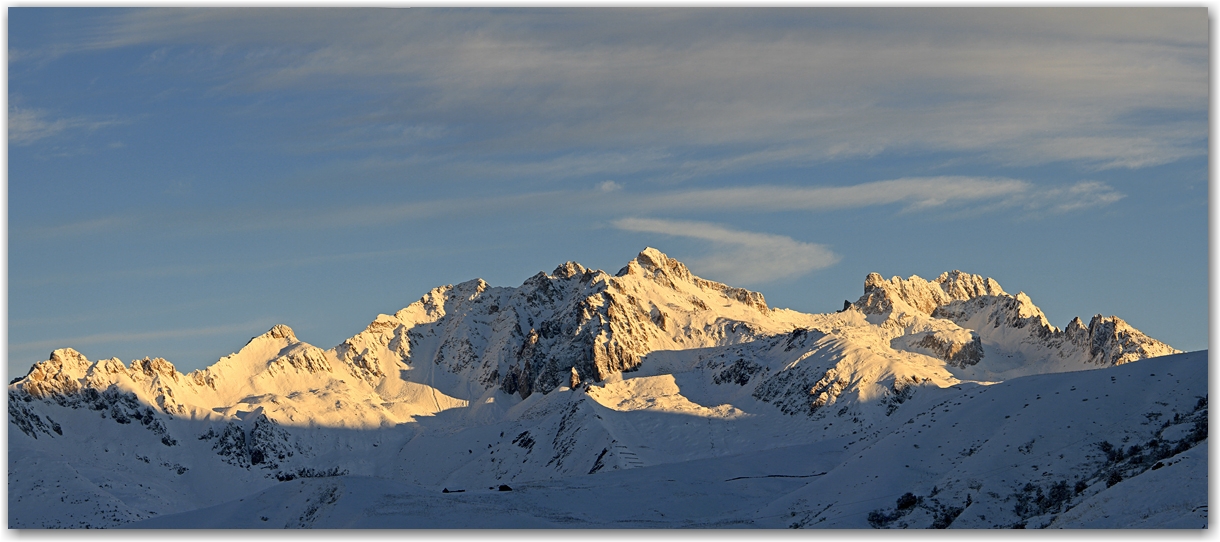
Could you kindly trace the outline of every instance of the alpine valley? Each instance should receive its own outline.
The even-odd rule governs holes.
[[[952,270],[933,279],[865,277],[863,295],[834,314],[809,314],[769,307],[761,294],[695,277],[684,265],[649,247],[614,275],[569,262],[509,289],[477,280],[437,288],[392,315],[380,314],[360,333],[327,350],[302,341],[286,325],[278,325],[207,368],[183,374],[164,358],[90,360],[71,348],[58,349],[8,385],[9,528],[1205,528],[1207,524],[1207,351],[1182,353],[1113,317],[1096,316],[1055,328],[1025,293],[1009,294],[991,279]]]

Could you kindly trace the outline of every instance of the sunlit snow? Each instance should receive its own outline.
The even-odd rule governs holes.
[[[757,293],[701,279],[657,250],[648,248],[615,275],[568,263],[511,289],[478,280],[437,288],[394,315],[380,315],[361,333],[326,351],[304,342],[286,325],[276,326],[207,369],[182,374],[162,359],[89,361],[72,349],[60,349],[9,385],[9,527],[285,528],[656,527],[869,528],[1206,527],[1207,352],[1181,353],[1110,316],[1053,327],[1027,295],[1009,295],[993,280],[954,271],[930,280],[866,277],[864,296],[839,313],[813,315],[773,308]]]

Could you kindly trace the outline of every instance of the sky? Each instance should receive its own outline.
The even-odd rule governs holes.
[[[861,296],[865,275],[934,277],[955,269],[995,278],[1010,294],[1025,291],[1059,328],[1076,316],[1117,315],[1151,336],[1188,351],[1208,348],[1208,9],[917,8],[649,9],[86,9],[8,8],[8,368],[10,380],[59,347],[73,347],[91,359],[165,357],[184,372],[208,366],[279,322],[291,326],[301,340],[328,349],[360,331],[380,313],[394,313],[438,286],[479,278],[509,288],[569,260],[613,273],[650,245],[687,264],[696,275],[762,292],[771,306],[823,314]]]

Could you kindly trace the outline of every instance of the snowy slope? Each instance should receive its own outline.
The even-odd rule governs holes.
[[[684,265],[648,248],[614,276],[569,262],[513,288],[493,287],[480,280],[437,288],[393,315],[379,315],[365,330],[328,351],[300,341],[289,327],[280,324],[205,370],[182,374],[164,359],[89,361],[71,348],[60,349],[9,385],[10,527],[115,527],[158,516],[201,518],[192,511],[215,506],[246,513],[242,499],[298,499],[302,505],[251,526],[331,525],[319,509],[380,505],[350,498],[405,485],[404,502],[429,503],[442,488],[470,489],[447,498],[490,510],[517,497],[475,495],[503,483],[538,490],[540,507],[583,484],[622,484],[623,499],[665,475],[677,484],[716,485],[720,473],[815,469],[860,495],[882,495],[893,487],[851,478],[874,462],[893,462],[893,447],[920,441],[934,418],[942,436],[967,451],[980,438],[956,428],[978,424],[980,432],[1010,425],[993,419],[979,398],[1000,389],[1029,404],[1021,383],[1048,389],[1096,374],[1124,375],[1129,367],[1194,360],[1197,384],[1206,380],[1206,353],[1130,363],[1177,352],[1110,316],[1054,329],[1024,293],[1011,297],[993,280],[956,271],[932,280],[867,277],[863,297],[839,313],[811,315],[769,307],[760,294],[697,278]],[[905,507],[894,521],[830,520],[799,503],[826,502],[827,510],[849,510],[800,478],[774,477],[720,488],[739,498],[731,525],[789,526],[766,518],[787,512],[797,526],[918,526],[930,504]],[[724,516],[663,503],[667,489],[654,487],[656,508],[681,519],[597,514],[595,508],[535,516],[514,504],[514,518],[535,525],[632,525],[720,525]],[[903,491],[948,508],[973,484],[929,458],[939,476],[935,494],[918,483]],[[1066,526],[1104,524],[1122,502],[1118,493],[1093,491],[1087,490],[1090,514],[1055,519]],[[1020,418],[1050,427],[1031,440],[1053,442],[1074,430],[1046,423],[1058,415],[1048,397],[1037,397]],[[1161,417],[1188,416],[1176,429],[1206,418],[1205,404],[1181,394],[1182,405],[1162,398]],[[1093,402],[1118,411],[1146,404],[1144,391],[1123,385]],[[1146,475],[1127,467],[1124,485],[1157,484],[1168,472],[1200,468],[1186,459]],[[1055,473],[1083,471],[1098,452],[1079,451],[1055,459]],[[418,524],[384,513],[360,525],[447,525],[448,511]],[[978,526],[1036,524],[1043,518],[992,512]],[[1153,422],[1133,414],[1118,423],[1127,438],[1151,438],[1128,425]],[[1011,501],[1011,488],[995,481],[997,494]],[[1149,509],[1153,523],[1176,513]],[[674,489],[698,501],[701,489]],[[1181,436],[1156,438],[1180,447]],[[892,475],[914,483],[909,473],[897,469]],[[335,503],[308,513],[322,499]],[[1177,518],[1191,526],[1195,512]],[[722,510],[705,502],[698,510]]]
[[[1207,525],[1206,446],[1206,354],[1196,353],[1093,371],[1021,378],[991,386],[964,386],[929,392],[923,409],[884,438],[857,444],[842,438],[731,455],[510,485],[512,492],[485,485],[447,485],[448,494],[433,486],[406,484],[383,478],[348,476],[293,481],[210,508],[157,518],[131,525],[140,528],[273,528],[296,527],[335,528],[615,528],[724,527],[924,528],[929,527],[1199,528]],[[1115,457],[1114,447],[1140,450]]]
[[[792,521],[802,527],[855,528],[872,526],[925,528],[948,518],[954,527],[983,528],[1020,526],[1041,527],[1057,519],[1055,515],[1086,500],[1133,498],[1136,484],[1110,486],[1112,480],[1136,479],[1167,463],[1207,438],[1206,352],[1196,352],[1123,365],[1104,370],[1024,377],[991,386],[963,385],[928,392],[908,406],[902,424],[886,435],[863,446],[826,477],[773,503],[766,511],[795,513]],[[1176,468],[1173,485],[1156,487],[1138,497],[1155,506],[1155,500],[1180,493],[1193,505],[1194,528],[1206,524],[1206,478],[1187,475],[1188,467]],[[1085,526],[1071,516],[1062,518],[1056,527]],[[899,505],[900,497],[909,492],[919,504]],[[1134,526],[1137,520],[1128,516],[1110,526]]]

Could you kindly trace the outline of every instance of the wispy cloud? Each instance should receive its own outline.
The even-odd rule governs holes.
[[[1050,187],[1016,179],[988,177],[943,176],[906,178],[837,186],[794,186],[762,185],[666,191],[634,191],[614,181],[603,181],[591,189],[537,192],[412,202],[400,204],[362,205],[313,211],[281,210],[229,216],[220,227],[209,221],[206,230],[213,233],[218,228],[235,230],[340,228],[369,226],[440,217],[468,216],[535,209],[555,213],[575,213],[585,216],[609,215],[644,212],[677,212],[730,211],[757,214],[791,211],[817,212],[900,204],[906,212],[984,204],[993,210],[1018,210],[1060,213],[1109,204],[1122,198],[1122,194],[1104,183],[1084,182],[1068,187]]]
[[[79,328],[82,323],[112,320],[116,314],[113,309],[107,307],[90,310],[80,310],[64,312],[54,312],[49,315],[9,319],[10,330],[21,328],[25,331],[50,328]],[[242,300],[241,296],[211,296],[183,303],[163,304],[142,307],[139,312],[143,316],[162,316],[187,312],[198,312],[202,309],[206,310],[233,305]]]
[[[899,204],[903,212],[972,210],[1057,214],[1110,205],[1126,196],[1103,182],[1084,181],[1068,186],[1047,186],[1016,179],[984,177],[945,176],[895,179],[838,186],[796,186],[762,185],[666,191],[637,191],[614,181],[604,181],[584,190],[531,192],[368,205],[331,206],[323,208],[278,208],[222,211],[219,216],[212,211],[155,217],[161,231],[173,235],[211,235],[255,231],[303,231],[371,227],[429,219],[479,216],[530,209],[553,213],[574,213],[584,216],[609,216],[643,212],[690,212],[727,211],[754,214],[794,211],[811,213]],[[141,216],[104,217],[14,232],[14,241],[36,241],[47,238],[141,229]],[[204,272],[214,266],[190,266],[189,273]]]
[[[53,53],[138,46],[155,48],[149,60],[205,74],[207,83],[229,93],[345,91],[377,95],[382,111],[332,111],[335,130],[319,141],[398,148],[437,134],[478,145],[479,153],[452,153],[445,165],[459,168],[477,157],[512,166],[521,163],[494,157],[547,150],[590,158],[581,168],[591,174],[614,176],[646,165],[675,173],[741,170],[759,164],[798,164],[888,152],[961,152],[999,163],[1023,165],[1070,161],[1096,168],[1138,168],[1206,154],[1208,81],[1206,9],[1026,9],[748,10],[500,10],[291,10],[157,9],[108,12],[73,32],[71,42],[46,46]],[[1131,115],[1145,109],[1189,116],[1186,123]],[[534,155],[535,167],[545,170],[552,157]],[[25,50],[16,59],[38,57]]]
[[[637,204],[656,209],[697,210],[733,209],[755,211],[780,211],[797,210],[816,211],[904,203],[914,208],[929,208],[947,204],[999,198],[1034,191],[1035,187],[1024,181],[1000,178],[956,177],[932,177],[928,178],[906,178],[841,186],[800,187],[796,186],[760,186],[691,190],[649,195]]]
[[[442,217],[458,218],[483,215],[500,212],[512,212],[525,208],[551,208],[558,203],[589,200],[593,192],[567,192],[551,191],[475,197],[423,200],[396,204],[358,205],[320,209],[290,209],[260,210],[228,213],[221,222],[211,217],[190,218],[185,228],[207,235],[220,231],[226,232],[266,230],[297,230],[355,228]]]
[[[1039,213],[1060,214],[1092,207],[1106,206],[1122,199],[1126,196],[1104,183],[1093,181],[1081,181],[1070,186],[1055,188],[1029,193],[1013,200],[1030,212]]]
[[[138,223],[137,218],[130,216],[109,216],[59,224],[52,226],[29,228],[19,234],[34,239],[43,239],[53,237],[61,237],[94,234],[99,233],[111,233],[124,227],[130,226]]]
[[[198,328],[185,328],[144,332],[126,333],[102,333],[72,337],[66,337],[9,345],[10,352],[21,351],[35,351],[41,349],[52,349],[68,347],[79,349],[83,347],[109,343],[143,341],[213,335],[256,330],[264,330],[277,323],[274,319],[263,318],[239,324]]]
[[[598,190],[604,193],[614,192],[623,188],[620,184],[612,180],[607,180],[598,184]]]
[[[782,235],[736,230],[715,223],[644,218],[623,218],[612,221],[614,227],[626,231],[690,238],[712,242],[712,255],[689,260],[692,269],[703,276],[731,284],[757,284],[800,275],[838,263],[840,257],[823,245],[801,242]]]
[[[253,261],[148,266],[134,265],[130,267],[103,271],[93,270],[82,272],[63,274],[48,274],[26,279],[10,279],[12,284],[23,287],[41,286],[51,284],[103,282],[113,282],[125,280],[139,280],[187,277],[251,272],[282,268],[291,268],[338,263],[358,262],[373,259],[380,259],[414,252],[408,248],[388,250],[349,253],[331,254],[294,258],[269,258]]]
[[[49,112],[39,109],[11,107],[9,111],[8,126],[8,134],[10,143],[18,145],[26,145],[67,132],[80,131],[94,131],[101,128],[123,123],[114,119],[100,119],[84,117],[55,117]]]

